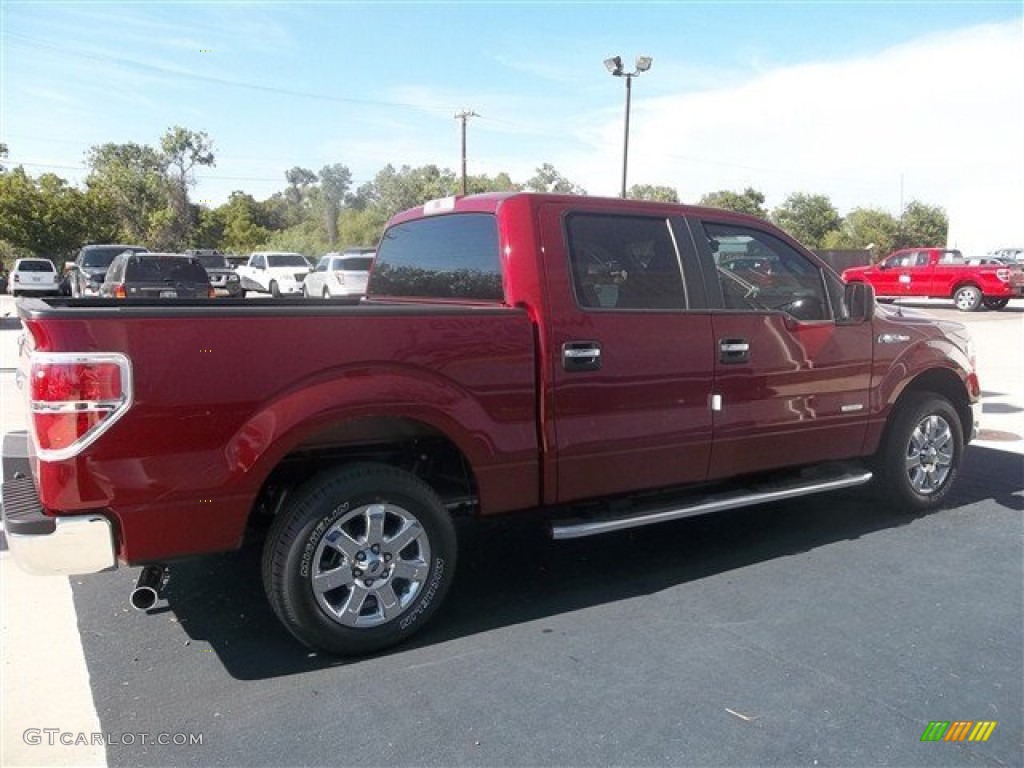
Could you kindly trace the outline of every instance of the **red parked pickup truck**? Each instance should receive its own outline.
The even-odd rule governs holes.
[[[155,600],[167,561],[237,548],[253,515],[272,514],[261,575],[270,604],[282,622],[303,643],[343,655],[371,652],[409,637],[437,610],[456,573],[454,518],[531,511],[545,515],[555,538],[577,537],[874,482],[890,501],[913,511],[934,508],[949,494],[966,446],[978,430],[979,388],[971,342],[961,325],[875,304],[870,285],[849,285],[783,232],[760,220],[721,210],[615,199],[517,193],[438,200],[393,218],[380,243],[365,303],[349,307],[327,300],[190,302],[25,299],[17,307],[26,332],[21,371],[32,428],[7,440],[2,513],[11,551],[24,568],[47,573],[87,573],[125,564],[145,565],[133,602],[144,609]]]
[[[995,310],[1003,309],[1011,298],[1024,297],[1024,272],[1019,265],[970,265],[959,251],[939,248],[913,248],[896,251],[875,265],[846,269],[842,275],[845,282],[866,282],[874,286],[877,296],[892,297],[952,298],[960,311],[976,311],[982,306]]]

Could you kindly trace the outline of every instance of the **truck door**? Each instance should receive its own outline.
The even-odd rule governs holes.
[[[711,317],[706,307],[706,295],[690,237],[683,222],[665,216],[624,213],[581,200],[579,209],[567,212],[564,204],[541,206],[538,220],[548,283],[547,312],[543,327],[547,374],[544,378],[545,443],[548,447],[546,498],[566,501],[704,480],[710,455],[711,417],[708,398],[714,371]]]
[[[720,307],[713,315],[715,378],[713,389],[713,446],[709,474],[711,480],[743,473],[859,456],[866,429],[873,343],[871,323],[843,324],[841,281],[812,259],[771,232],[748,225],[707,219],[691,221],[696,245],[708,272],[709,302]],[[720,266],[741,257],[770,262],[771,272],[756,279]]]

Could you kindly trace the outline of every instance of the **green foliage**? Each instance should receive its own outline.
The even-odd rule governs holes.
[[[925,247],[944,246],[946,242],[948,233],[948,218],[944,210],[940,207],[927,205],[915,199],[907,205],[902,219],[897,247]]]
[[[727,190],[723,190],[706,194],[699,199],[698,205],[718,208],[765,218],[767,217],[767,211],[764,207],[765,198],[764,194],[748,186],[742,193]]]
[[[238,191],[232,193],[223,213],[224,221],[223,250],[240,254],[257,250],[269,240],[270,232],[256,223],[256,213],[258,205],[251,195]]]
[[[898,232],[898,221],[888,212],[875,208],[857,208],[849,213],[843,220],[840,229],[832,231],[825,237],[822,247],[829,249],[870,249],[875,259],[880,258],[895,250]]]
[[[562,194],[583,195],[587,194],[586,190],[572,182],[562,175],[548,162],[536,169],[536,175],[526,182],[525,189],[530,191]]]
[[[321,197],[325,223],[328,246],[332,248],[338,243],[338,217],[342,204],[346,197],[351,186],[352,178],[350,170],[342,164],[325,165],[320,172]]]
[[[36,254],[62,261],[73,254],[86,241],[107,238],[116,231],[109,213],[96,197],[69,185],[62,179],[53,174],[45,174],[34,180],[19,167],[8,173],[0,174],[0,240],[6,241],[12,249],[28,254]]]
[[[628,191],[628,197],[632,199],[673,203],[678,203],[679,199],[677,190],[671,187],[666,186],[644,185],[632,185]]]
[[[371,206],[363,209],[349,208],[344,209],[339,218],[339,242],[342,247],[353,246],[375,246],[383,233],[387,220],[382,211]]]
[[[87,188],[107,203],[118,226],[118,239],[129,243],[154,244],[156,234],[150,231],[150,221],[155,212],[167,206],[169,196],[165,159],[161,154],[151,147],[134,143],[120,144],[109,143],[92,147],[87,153],[87,162],[91,170],[86,182]]]
[[[189,241],[192,232],[198,224],[198,220],[189,203],[189,189],[195,185],[194,170],[196,166],[215,166],[215,161],[211,141],[205,132],[196,132],[174,125],[161,139],[161,148],[166,168],[168,199],[163,211],[154,213],[152,226],[160,245],[170,249],[178,249]]]
[[[832,205],[827,195],[799,193],[793,193],[778,207],[772,211],[771,218],[774,223],[808,248],[822,248],[827,235],[840,228],[842,220],[838,212]]]

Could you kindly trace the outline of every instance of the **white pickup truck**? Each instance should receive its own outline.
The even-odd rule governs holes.
[[[252,252],[247,263],[236,270],[240,278],[243,297],[248,292],[269,293],[275,297],[293,294],[301,295],[304,280],[311,270],[311,265],[301,254],[290,252],[261,252]]]

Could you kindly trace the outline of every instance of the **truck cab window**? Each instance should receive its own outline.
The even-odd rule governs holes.
[[[571,215],[566,221],[568,248],[574,290],[578,304],[584,308],[628,310],[647,310],[686,309],[687,298],[677,249],[667,220],[647,217],[581,213]]]
[[[705,222],[703,226],[712,252],[725,308],[744,310],[776,310],[785,312],[799,320],[810,321],[830,319],[829,305],[821,269],[783,241],[766,232],[737,225]]]

